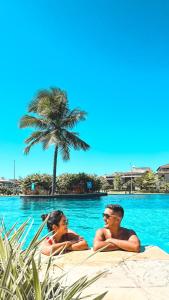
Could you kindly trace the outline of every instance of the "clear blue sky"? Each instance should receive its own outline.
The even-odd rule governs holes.
[[[59,158],[58,167],[58,173],[69,172],[83,172],[99,174],[110,174],[115,171],[130,170],[130,165],[141,166],[148,166],[155,170],[160,165],[169,163],[169,30],[169,1],[132,0],[121,0],[117,1],[109,0],[69,0],[29,1],[13,0],[0,2],[0,26],[1,30],[0,41],[0,92],[1,106],[0,129],[0,177],[13,178],[13,161],[16,160],[16,177],[23,176],[36,172],[42,172],[52,173],[53,148],[43,152],[40,145],[35,147],[28,156],[23,156],[24,140],[28,135],[30,131],[18,128],[19,120],[26,112],[27,106],[38,89],[54,86],[67,90],[71,108],[78,107],[88,112],[87,121],[81,123],[76,129],[82,138],[92,146],[89,152],[71,152],[71,161],[64,163]]]

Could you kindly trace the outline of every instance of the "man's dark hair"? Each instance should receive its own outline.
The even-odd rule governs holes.
[[[119,206],[121,205],[115,204],[110,204],[105,207],[108,208],[112,210],[114,211],[112,212],[119,213],[120,213],[123,218],[124,214],[124,210],[123,207]]]

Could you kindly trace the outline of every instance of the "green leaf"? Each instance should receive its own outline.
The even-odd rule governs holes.
[[[7,250],[4,244],[2,236],[0,236],[0,256],[2,261],[7,259]]]
[[[102,300],[107,293],[107,291],[98,296],[93,299],[94,300]],[[112,298],[112,300],[113,300],[113,299]]]
[[[32,259],[32,263],[33,277],[33,281],[35,292],[35,300],[42,300],[41,295],[41,287],[38,274],[36,266],[34,259]]]
[[[47,222],[48,218],[48,216],[44,222],[43,222],[35,235],[29,245],[26,251],[25,252],[26,257],[28,254],[32,249],[33,247],[34,249],[36,245],[37,247],[37,240],[41,233],[43,229]]]
[[[37,252],[37,246],[39,242],[37,238],[42,229],[43,226],[41,226],[27,250],[22,251],[20,247],[28,234],[29,230],[25,234],[26,228],[26,221],[20,227],[15,234],[13,234],[11,239],[10,235],[6,235],[5,225],[0,233],[0,256],[4,259],[1,259],[0,282],[0,299],[11,300],[11,299],[16,300],[47,300],[51,299],[60,300],[79,300],[86,297],[81,297],[82,292],[90,285],[102,276],[103,273],[95,276],[90,279],[86,276],[80,278],[70,285],[66,286],[63,284],[65,276],[69,273],[63,270],[62,275],[50,278],[50,269],[52,265],[53,256],[49,257],[47,268],[43,278],[43,282],[41,284],[39,277],[39,272],[43,272],[41,268],[42,264],[41,260],[36,256]],[[102,294],[95,299],[101,299],[105,295]],[[56,262],[57,257],[59,259],[60,255],[55,258],[55,267],[57,266]],[[20,238],[18,242],[18,237]]]

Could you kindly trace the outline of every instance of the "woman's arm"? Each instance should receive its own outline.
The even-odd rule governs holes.
[[[69,246],[68,250],[75,251],[85,250],[89,249],[88,245],[85,239],[79,236],[77,233],[70,230],[69,229],[68,236],[68,237],[71,243],[72,243],[70,247]]]
[[[59,243],[54,243],[50,245],[48,241],[46,240],[45,240],[42,245],[42,246],[41,250],[42,254],[49,256],[53,254],[55,254],[60,253],[63,249],[67,249],[71,246],[71,242],[69,241],[67,241]]]
[[[87,243],[84,239],[78,242],[72,243],[72,244],[68,249],[68,250],[77,251],[90,249],[89,248]]]

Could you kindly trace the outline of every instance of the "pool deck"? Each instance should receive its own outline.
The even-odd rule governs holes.
[[[52,267],[50,275],[52,277],[62,273],[61,268],[65,271],[69,271],[66,279],[66,283],[72,283],[80,277],[87,274],[90,277],[106,270],[106,273],[86,290],[84,294],[93,294],[97,295],[102,293],[105,291],[109,291],[104,298],[106,300],[169,300],[169,255],[158,247],[154,246],[144,247],[141,253],[135,253],[122,251],[102,252],[95,253],[91,250],[72,252],[53,258]],[[42,266],[44,267],[48,261],[48,257],[42,256]],[[94,297],[88,298],[89,299],[93,299]]]

